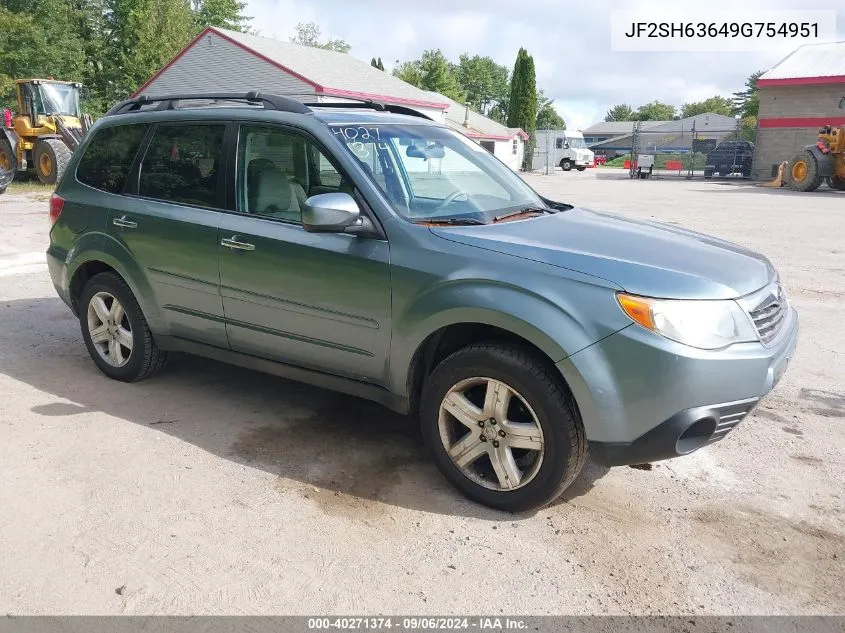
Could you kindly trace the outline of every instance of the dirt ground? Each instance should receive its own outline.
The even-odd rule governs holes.
[[[88,359],[76,322],[54,293],[42,259],[49,228],[43,194],[6,193],[0,201],[0,385],[0,613],[21,614],[547,614],[784,614],[845,612],[845,254],[845,194],[822,191],[800,194],[731,183],[675,180],[632,181],[603,169],[527,178],[545,195],[589,207],[673,223],[727,238],[768,254],[801,315],[802,332],[796,357],[775,392],[724,441],[688,457],[655,464],[652,470],[588,468],[561,502],[531,515],[506,515],[477,506],[454,493],[425,456],[414,422],[362,401],[205,360],[180,356],[155,380],[132,386],[106,380]]]

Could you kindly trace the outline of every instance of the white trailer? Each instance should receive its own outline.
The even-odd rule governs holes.
[[[555,167],[559,167],[564,171],[569,171],[574,168],[580,171],[595,165],[595,154],[587,148],[582,132],[565,130],[537,130],[535,133],[536,143],[532,166],[533,170],[551,172]]]

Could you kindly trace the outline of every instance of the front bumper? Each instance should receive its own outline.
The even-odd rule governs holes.
[[[777,337],[768,345],[757,343],[735,344],[724,350],[704,351],[673,342],[634,324],[557,364],[569,384],[580,410],[592,454],[609,465],[642,463],[687,454],[726,436],[780,380],[796,347],[799,329],[797,312],[792,307]]]

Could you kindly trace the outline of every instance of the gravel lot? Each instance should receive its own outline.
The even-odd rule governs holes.
[[[840,614],[845,612],[845,340],[845,194],[823,191],[801,194],[734,183],[674,180],[632,181],[606,169],[528,178],[543,194],[589,207],[673,223],[727,238],[766,253],[774,261],[803,322],[797,356],[776,390],[727,440],[686,458],[655,464],[651,471],[590,465],[563,501],[532,515],[504,515],[470,503],[451,490],[424,455],[414,423],[366,402],[196,358],[176,357],[160,378],[130,386],[105,379],[88,359],[76,322],[54,293],[42,260],[48,226],[44,196],[5,193],[0,203],[0,363],[0,612],[19,614],[233,614],[412,613],[535,614],[556,613]]]

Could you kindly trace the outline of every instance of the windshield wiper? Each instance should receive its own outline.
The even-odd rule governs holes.
[[[555,213],[554,209],[533,206],[529,205],[529,206],[522,207],[500,215],[495,217],[493,221],[498,222],[503,220],[509,218],[527,213]]]
[[[433,218],[422,220],[418,220],[414,223],[421,224],[436,225],[440,224],[447,225],[485,225],[485,222],[476,218],[469,218],[451,217],[449,218]]]

